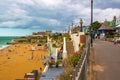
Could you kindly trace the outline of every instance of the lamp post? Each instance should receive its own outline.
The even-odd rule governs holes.
[[[91,43],[91,48],[93,46],[93,42],[92,35],[92,31],[93,23],[92,25],[93,21],[93,0],[91,0],[91,22],[90,31]]]
[[[80,32],[81,31],[82,33],[82,27],[83,21],[84,20],[80,19],[80,22],[79,22],[81,26]]]

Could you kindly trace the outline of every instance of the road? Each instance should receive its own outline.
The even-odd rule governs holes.
[[[112,44],[114,43],[108,42],[97,40],[95,41],[94,42],[94,60],[95,64],[93,68],[93,69],[95,73],[95,80],[120,80],[120,46],[116,45]]]

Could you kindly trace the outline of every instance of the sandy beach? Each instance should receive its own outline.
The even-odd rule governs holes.
[[[39,74],[41,74],[43,69],[44,69],[44,65],[43,56],[48,56],[48,52],[45,50],[44,50],[43,46],[38,46],[29,44],[14,44],[16,45],[12,45],[2,50],[0,50],[0,80],[8,80],[23,79],[25,74],[25,73],[32,72],[32,70],[38,70]],[[35,50],[33,51],[30,49],[34,46],[35,48]],[[33,56],[33,60],[32,57],[32,55]],[[42,68],[42,70],[39,69]],[[33,55],[32,54],[33,52]]]

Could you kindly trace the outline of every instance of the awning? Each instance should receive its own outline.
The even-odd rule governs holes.
[[[120,24],[116,26],[116,27],[120,27]]]

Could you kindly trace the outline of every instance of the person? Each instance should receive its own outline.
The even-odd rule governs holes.
[[[42,68],[40,66],[40,71],[42,71]]]
[[[100,39],[100,32],[97,32],[97,38]]]
[[[101,33],[100,35],[100,39],[104,39],[105,35],[105,33]]]
[[[92,36],[93,41],[95,38],[95,33],[93,31],[92,34],[91,33]]]
[[[34,57],[34,53],[32,51],[32,58],[31,56],[32,60]]]
[[[97,34],[95,34],[95,39],[97,39]]]

